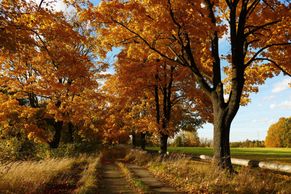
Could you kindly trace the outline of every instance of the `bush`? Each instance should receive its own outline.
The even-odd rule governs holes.
[[[12,137],[11,138],[3,139],[0,142],[0,155],[1,161],[8,161],[23,160],[27,160],[31,159],[35,157],[37,151],[36,150],[37,144],[36,144],[26,138]]]

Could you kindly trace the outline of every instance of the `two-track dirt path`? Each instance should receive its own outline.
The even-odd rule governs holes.
[[[125,177],[119,168],[115,163],[111,162],[106,162],[108,163],[103,164],[102,170],[100,190],[99,191],[100,194],[133,194],[138,193],[132,189],[127,181]],[[177,191],[173,188],[160,181],[155,177],[145,168],[132,164],[128,164],[127,167],[131,173],[133,173],[135,179],[141,181],[149,189],[144,193],[153,194],[183,194]]]
[[[118,166],[112,162],[108,162],[103,164],[102,169],[101,182],[99,194],[135,194],[134,190],[130,187],[124,176]]]

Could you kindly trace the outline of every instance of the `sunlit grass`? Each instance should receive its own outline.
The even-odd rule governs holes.
[[[92,156],[88,158],[87,161],[89,163],[87,169],[85,169],[82,173],[82,175],[78,183],[78,187],[76,191],[74,193],[82,194],[87,193],[85,194],[96,193],[97,190],[99,185],[98,186],[100,179],[100,171],[101,165],[100,156]]]
[[[13,162],[5,164],[0,164],[0,193],[32,193],[44,186],[55,177],[62,173],[70,170],[73,165],[76,161],[75,159],[71,158],[63,158],[61,159],[50,159],[39,161],[29,161]]]

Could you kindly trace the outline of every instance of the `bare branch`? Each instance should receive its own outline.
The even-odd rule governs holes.
[[[43,2],[45,1],[43,0],[41,0],[38,7],[38,10],[40,10]]]

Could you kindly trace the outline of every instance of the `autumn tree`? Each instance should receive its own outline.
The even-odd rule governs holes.
[[[214,140],[214,163],[221,167],[232,171],[230,156],[229,142],[230,126],[241,104],[246,104],[249,100],[247,95],[251,92],[256,92],[259,84],[263,84],[265,79],[278,74],[281,71],[290,76],[291,67],[289,63],[290,59],[290,19],[290,3],[271,0],[220,0],[176,1],[168,0],[156,1],[152,0],[146,1],[103,1],[100,5],[88,10],[81,16],[90,19],[93,24],[102,27],[98,33],[107,37],[107,42],[112,44],[103,44],[106,48],[119,44],[120,37],[131,42],[125,42],[130,51],[135,52],[135,42],[143,43],[140,49],[147,48],[169,62],[175,63],[190,69],[195,79],[193,85],[198,84],[207,97],[211,100],[213,108]],[[220,54],[222,40],[225,36],[230,47],[229,52],[225,55]]]
[[[96,57],[92,51],[95,47],[91,38],[90,33],[78,19],[70,20],[64,16],[64,13],[55,11],[51,9],[42,7],[32,2],[20,1],[1,1],[1,19],[2,23],[1,33],[6,33],[8,38],[12,40],[3,43],[1,53],[1,79],[0,84],[3,109],[1,109],[3,130],[8,131],[12,129],[23,130],[30,139],[39,140],[43,142],[47,142],[53,149],[59,146],[61,131],[67,125],[72,132],[73,128],[77,128],[80,135],[86,134],[88,130],[93,134],[101,112],[102,108],[98,105],[101,97],[98,92],[98,84],[99,72],[103,70],[103,64],[96,63]],[[12,104],[13,111],[6,104]]]
[[[280,118],[278,122],[273,124],[269,127],[267,135],[265,141],[265,146],[268,147],[290,147],[291,145],[291,117],[287,118]]]
[[[111,89],[108,95],[115,96],[110,104],[114,108],[121,107],[117,114],[122,113],[124,125],[131,129],[131,133],[133,140],[137,135],[141,135],[141,147],[145,148],[145,134],[151,134],[159,136],[160,140],[160,149],[162,154],[167,153],[167,145],[168,137],[172,136],[184,126],[182,119],[186,120],[190,119],[198,121],[191,123],[194,125],[201,120],[194,102],[189,100],[187,105],[185,99],[194,94],[199,95],[203,95],[194,86],[186,88],[192,78],[191,72],[185,68],[172,63],[167,63],[149,50],[147,49],[139,49],[139,45],[137,42],[135,52],[130,54],[128,48],[124,47],[122,51],[117,56],[117,61],[115,65],[115,73],[106,83],[106,88]],[[207,100],[203,103],[209,107],[210,103]],[[191,115],[190,111],[194,112]],[[190,110],[190,103],[192,107]]]

